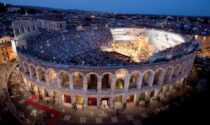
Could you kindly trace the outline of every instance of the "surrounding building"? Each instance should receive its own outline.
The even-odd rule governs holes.
[[[35,32],[33,31],[39,32],[37,25],[37,23],[35,21],[31,20],[19,20],[12,22],[12,26],[14,35],[16,37],[19,35],[30,32]]]
[[[0,63],[5,63],[13,61],[16,59],[16,56],[13,51],[11,43],[11,37],[6,36],[1,38],[0,39]]]
[[[45,16],[41,16],[37,17],[37,24],[39,28],[44,29],[48,31],[57,31],[65,29],[67,24],[66,25],[66,21],[64,20],[62,15],[43,15]]]

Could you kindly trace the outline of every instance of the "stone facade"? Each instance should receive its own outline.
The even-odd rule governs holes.
[[[37,32],[39,31],[37,25],[38,24],[34,21],[30,20],[19,20],[12,22],[12,26],[14,35],[16,38],[19,34],[20,35],[24,33],[27,33],[35,31]]]
[[[162,62],[151,64],[147,64],[132,66],[106,66],[102,67],[86,66],[73,66],[61,64],[55,64],[47,62],[24,55],[25,54],[18,53],[20,67],[24,82],[28,89],[31,89],[35,91],[35,93],[39,94],[45,97],[53,98],[54,102],[58,104],[68,105],[77,104],[78,107],[85,108],[89,106],[104,107],[113,107],[115,108],[120,107],[124,104],[130,104],[132,105],[138,103],[143,92],[145,94],[145,98],[156,98],[164,87],[169,89],[175,85],[181,84],[190,71],[193,65],[196,56],[197,50],[196,48],[195,51],[176,59],[166,62]]]

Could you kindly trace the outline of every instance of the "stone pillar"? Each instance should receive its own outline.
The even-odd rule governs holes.
[[[125,94],[122,96],[122,104],[126,103],[127,97],[129,95]]]
[[[137,104],[139,100],[140,94],[141,93],[136,93],[134,96],[134,104]]]
[[[44,88],[40,87],[40,93],[44,99],[45,95]]]
[[[97,91],[98,95],[102,94],[101,93],[102,85],[102,77],[100,76],[98,76]]]
[[[34,87],[35,88],[33,88],[36,95],[38,94],[38,89],[36,84]]]
[[[61,88],[61,82],[60,77],[56,77],[58,78],[56,79],[58,88]]]
[[[129,88],[129,84],[130,76],[128,73],[125,78],[125,79],[124,83],[125,81],[124,91],[127,92]]]
[[[19,34],[18,35],[22,34],[22,30],[21,32],[20,28],[18,28]]]
[[[114,98],[112,95],[109,100],[109,104],[112,109],[114,106],[114,102],[113,104]]]
[[[75,96],[72,92],[71,97],[71,102],[72,104],[76,103]]]
[[[137,89],[141,89],[142,85],[143,78],[143,74],[141,74],[138,79],[137,85]]]
[[[31,80],[32,78],[32,72],[30,66],[29,67],[29,73]]]
[[[69,80],[70,90],[73,91],[74,89],[73,79],[73,75],[68,74],[69,76]]]
[[[100,108],[101,98],[102,97],[97,97],[97,108]]]
[[[86,94],[82,97],[84,97],[84,108],[86,108],[88,104],[88,98]]]
[[[163,85],[164,75],[165,77],[165,70],[160,77],[159,76],[158,83],[159,85]]]
[[[49,85],[51,84],[48,82],[51,82],[51,80],[49,80],[48,73],[45,73],[46,84]]]
[[[169,81],[167,82],[171,83],[172,77],[174,71],[173,70],[169,77]]]
[[[152,75],[149,80],[149,87],[152,87],[153,85],[154,79],[154,75],[156,74],[152,73]]]
[[[116,77],[114,76],[112,77],[111,86],[111,93],[114,93],[115,91],[116,81]]]
[[[87,76],[84,76],[83,79],[83,92],[85,92],[86,94],[88,86],[87,83]]]
[[[38,69],[35,69],[36,75],[37,77],[37,81],[40,82],[40,77],[38,71]]]
[[[63,105],[64,101],[64,94],[60,92],[57,92],[57,96],[56,99],[57,104],[62,105]]]

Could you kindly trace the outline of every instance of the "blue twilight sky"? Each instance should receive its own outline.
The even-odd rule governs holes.
[[[78,9],[82,10],[99,11],[115,12],[126,13],[134,13],[153,14],[157,14],[178,15],[186,15],[191,16],[189,15],[200,16],[210,16],[210,0],[0,0],[0,2],[2,2],[20,5],[28,5],[37,6],[48,7],[66,9]]]

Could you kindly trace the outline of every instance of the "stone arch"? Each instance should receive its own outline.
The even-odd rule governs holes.
[[[102,89],[110,89],[111,87],[113,74],[108,72],[106,74],[105,72],[102,76]]]
[[[31,78],[36,79],[37,79],[37,76],[35,66],[31,64],[30,66],[29,64],[30,74]]]
[[[50,95],[49,91],[48,90],[44,88],[44,97],[49,97]]]
[[[181,69],[180,70],[181,67],[179,63],[178,65],[176,65],[173,72],[172,79],[177,78],[179,76],[179,72]]]
[[[156,97],[158,92],[157,91],[156,89],[155,89],[151,91],[150,94],[150,98],[155,98]]]
[[[71,104],[71,97],[68,93],[65,93],[63,94],[64,104]],[[62,73],[63,73],[63,72],[62,71]]]
[[[137,88],[138,83],[140,78],[140,73],[137,71],[135,71],[131,73],[129,83],[129,89],[132,88]]]
[[[170,82],[173,72],[173,70],[174,70],[172,66],[170,66],[166,69],[164,77],[164,84],[168,84],[166,83]]]
[[[69,78],[69,74],[65,71],[61,71],[59,74],[60,82],[61,86],[64,87],[70,87],[69,84],[69,80],[70,82]]]
[[[75,89],[79,89],[83,88],[83,79],[84,77],[82,73],[78,72],[74,72],[72,75],[72,81]]]
[[[142,92],[139,96],[139,101],[146,101],[148,98],[148,93],[146,91]]]
[[[114,104],[117,105],[121,105],[123,102],[123,96],[122,95],[118,95],[114,97]]]
[[[153,80],[153,85],[155,85],[160,84],[158,85],[162,84],[163,80],[164,73],[164,69],[163,68],[159,68],[155,71],[154,82]]]
[[[38,76],[39,80],[45,82],[46,82],[46,76],[44,68],[40,67],[37,68]]]
[[[57,74],[55,70],[53,69],[47,69],[47,73],[46,71],[47,75],[49,81],[47,82],[52,83],[56,83],[57,81]]]
[[[115,74],[117,79],[120,78],[121,79],[125,79],[129,73],[128,73],[127,69],[120,69],[116,71]]]
[[[127,96],[126,103],[134,103],[135,102],[136,94],[132,93],[133,94],[130,94]]]
[[[144,70],[143,76],[142,87],[151,86],[153,82],[154,75],[154,71],[152,70],[146,70],[145,72]]]
[[[97,90],[98,76],[96,73],[91,73],[87,74],[87,79],[88,89],[92,89]]]
[[[118,89],[123,89],[125,85],[125,81],[122,79],[118,78],[116,81],[115,88]]]
[[[27,63],[25,62],[23,62],[24,73],[28,75],[29,75],[29,67]]]

